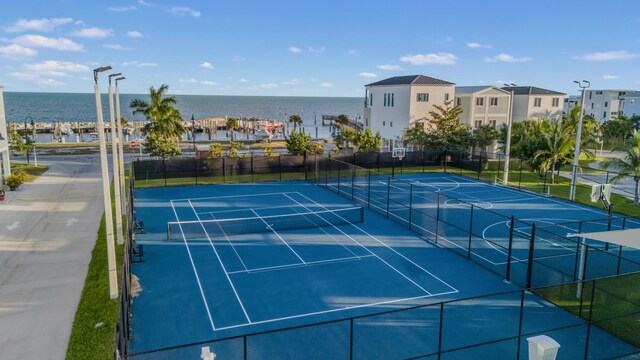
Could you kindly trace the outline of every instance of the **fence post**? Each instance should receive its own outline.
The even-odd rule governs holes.
[[[446,149],[444,152],[444,171],[446,174],[447,170],[448,155],[448,151]]]
[[[607,231],[611,231],[612,215],[610,211],[609,213],[607,225]],[[608,251],[609,249],[609,242],[605,242],[605,249],[603,250]]]
[[[500,178],[500,172],[501,166],[502,154],[498,154],[498,161],[497,174],[497,178]]]
[[[512,254],[513,238],[513,234],[515,223],[515,218],[512,214],[510,222],[509,239],[508,248],[507,259],[506,278],[509,282],[510,280],[510,271]]]
[[[255,153],[251,152],[251,163],[250,161],[251,170],[252,182],[256,181],[255,180],[254,162],[254,154]]]
[[[304,172],[305,180],[308,180],[307,162],[307,152],[305,151],[303,155],[303,162]]]
[[[337,192],[339,196],[340,193],[340,166],[338,166],[337,184]]]
[[[198,175],[197,173],[198,169],[198,161],[197,156],[194,155],[194,168],[195,184],[198,185]]]
[[[605,183],[608,183],[609,181],[609,171],[606,171],[606,178]]]
[[[243,336],[243,350],[244,360],[247,360],[248,356],[247,351],[247,335]]]
[[[380,170],[380,152],[377,152],[377,155],[376,166],[378,173]]]
[[[422,171],[424,174],[425,170],[425,151],[423,148],[422,153]]]
[[[518,188],[520,191],[521,187],[522,174],[523,166],[523,161],[524,160],[520,159],[520,168],[519,175]]]
[[[443,327],[443,321],[444,303],[440,301],[440,310],[439,329],[438,348],[438,360],[440,360],[441,356],[442,346],[442,341],[443,335],[442,331]]]
[[[468,249],[468,253],[467,258],[470,259],[471,257],[471,247],[472,237],[473,217],[474,206],[475,205],[471,204],[470,211],[470,217],[469,230]]]
[[[349,346],[349,359],[353,359],[353,337],[354,319],[352,318],[350,318],[350,334],[349,341],[350,339]]]
[[[410,186],[409,203],[409,217],[408,215],[409,230],[411,230],[412,224],[412,207],[413,189],[413,185],[411,182]]]
[[[386,212],[387,218],[389,218],[390,199],[390,189],[391,177],[388,177],[387,197],[387,201]]]
[[[368,182],[367,199],[367,208],[370,208],[370,204],[371,188],[371,170],[368,170]]]
[[[282,181],[282,156],[280,153],[279,158],[279,167],[278,165],[279,171],[279,181]]]
[[[438,233],[439,227],[440,209],[440,194],[438,191],[437,196],[437,208],[436,219],[435,238],[435,242],[438,243]]]
[[[589,315],[587,323],[588,323],[586,338],[585,344],[585,348],[584,359],[586,360],[588,359],[589,341],[592,322],[593,307],[596,289],[596,279],[592,280],[592,287],[590,301],[590,308]]]
[[[579,256],[580,252],[581,242],[580,240],[577,241],[576,250],[576,257],[574,267],[574,272],[573,281],[575,282],[577,279],[577,274],[579,262]],[[583,221],[579,221],[578,233],[582,233],[582,227]]]
[[[352,190],[351,193],[351,198],[352,202],[354,200],[355,186],[355,165],[352,165],[352,181],[351,186]]]
[[[535,232],[536,228],[535,221],[532,225],[531,232],[531,236],[529,246],[528,269],[527,271],[526,288],[531,288],[531,284],[533,267],[534,248],[535,238]]]
[[[221,157],[222,171],[223,179],[223,183],[226,183],[226,165],[225,163],[226,157]]]
[[[480,179],[480,175],[483,169],[483,158],[481,153],[479,156],[479,161],[478,174],[477,178],[478,180]]]
[[[164,184],[165,188],[167,185],[167,183],[166,168],[164,155],[162,159],[163,169]]]

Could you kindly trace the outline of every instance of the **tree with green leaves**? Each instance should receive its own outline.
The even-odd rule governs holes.
[[[623,158],[610,158],[602,162],[603,169],[613,168],[618,174],[609,180],[612,184],[625,178],[632,178],[635,183],[634,201],[636,204],[640,203],[639,195],[640,173],[640,135],[637,130],[634,130],[628,145],[615,148],[614,151],[623,151],[624,155]]]
[[[229,146],[231,147],[227,151],[225,155],[226,157],[231,158],[237,158],[244,157],[238,152],[244,148],[244,144],[242,142],[230,141]]]
[[[348,116],[344,114],[341,114],[337,116],[336,122],[341,125],[347,125],[349,124],[349,120]]]
[[[313,154],[317,154],[321,155],[324,154],[324,146],[318,143],[313,143],[310,145],[309,152],[309,153]]]
[[[361,130],[357,133],[355,143],[358,147],[356,152],[360,153],[375,152],[379,152],[382,145],[382,139],[378,131],[375,136],[372,133],[371,129],[367,128],[366,130]]]
[[[220,143],[216,142],[215,143],[211,143],[209,146],[209,150],[207,153],[206,158],[209,159],[216,159],[221,157],[222,155],[222,148]]]
[[[425,144],[427,147],[439,150],[456,151],[466,151],[470,149],[473,144],[473,135],[469,126],[465,124],[460,124],[459,119],[463,109],[457,105],[453,105],[453,100],[444,102],[444,106],[434,105],[435,110],[429,111],[429,118],[425,123]]]
[[[167,157],[176,156],[180,154],[179,142],[186,130],[182,123],[180,112],[173,107],[179,102],[174,96],[165,96],[169,85],[163,84],[157,90],[152,86],[150,89],[150,103],[140,99],[135,99],[131,101],[130,106],[133,110],[133,114],[143,114],[146,118],[148,122],[143,129],[143,133],[149,138],[149,145],[144,145],[151,155],[156,156]]]
[[[336,145],[340,148],[349,148],[350,144],[354,144],[357,140],[357,135],[356,131],[349,127],[343,126],[338,134],[334,138]]]
[[[263,147],[263,155],[269,157],[273,157],[274,155],[274,150],[272,146],[271,145],[267,145]]]
[[[540,169],[545,172],[550,170],[551,174],[551,183],[555,184],[555,171],[557,166],[572,162],[575,145],[575,133],[576,129],[567,119],[554,119],[550,121],[546,120],[542,122],[545,126],[542,135],[546,146],[535,153],[534,158],[540,165]],[[587,153],[590,157],[591,153],[585,148],[581,148],[581,153]]]
[[[28,151],[32,151],[34,146],[34,142],[32,138],[26,133],[24,135],[20,135],[16,128],[15,123],[8,123],[8,128],[9,144],[12,149],[22,155],[25,155]]]
[[[487,159],[487,148],[494,143],[498,136],[498,130],[490,125],[482,125],[473,131],[474,138],[474,145],[480,149],[481,155],[484,159]]]
[[[239,124],[238,119],[233,117],[229,117],[226,122],[226,129],[230,132],[231,138],[231,140],[232,142],[234,138],[233,133],[235,130],[239,128]]]
[[[289,116],[289,122],[294,124],[294,131],[296,131],[298,125],[302,125],[302,121],[303,122],[300,116],[301,115],[296,114]]]
[[[301,155],[309,151],[311,146],[311,136],[307,135],[300,131],[292,131],[285,139],[287,149],[289,153],[297,155]]]

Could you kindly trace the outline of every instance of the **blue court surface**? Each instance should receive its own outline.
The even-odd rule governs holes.
[[[132,273],[139,279],[140,292],[133,297],[131,351],[139,352],[302,325],[379,313],[391,310],[497,293],[510,293],[444,306],[442,350],[451,349],[511,336],[518,326],[520,301],[524,302],[523,331],[534,333],[569,325],[576,325],[549,335],[564,344],[564,355],[575,355],[584,350],[585,322],[529,293],[522,299],[517,286],[448,249],[462,244],[453,227],[442,234],[437,245],[418,234],[430,224],[415,223],[412,231],[327,189],[302,181],[215,185],[144,189],[135,190],[135,218],[145,223],[145,233],[135,235],[136,244],[144,244],[144,262],[133,263]],[[382,176],[371,183],[369,205],[389,208],[391,216],[404,217],[403,209],[394,207],[394,203],[376,200],[376,192],[404,198],[411,192],[412,206],[432,212],[434,191],[522,220],[526,239],[526,220],[545,224],[553,234],[565,231],[572,221],[603,217],[604,212],[561,201],[446,174],[418,174],[398,177],[429,187],[431,191],[413,193],[414,189],[393,189]],[[440,306],[359,319],[354,326],[354,347],[359,355],[390,351],[401,358],[437,351],[437,343],[424,340],[438,334]],[[473,225],[487,242],[473,254],[499,267],[504,260],[500,245],[510,223],[474,211]],[[270,336],[262,345],[289,358],[298,358],[311,341],[319,340],[318,348],[327,340],[311,339],[299,331],[297,337],[287,338],[287,334]],[[597,358],[632,352],[635,348],[596,328],[591,328],[590,344]],[[439,210],[448,222],[469,227],[469,206],[453,199]],[[330,342],[349,342],[349,329],[338,324],[326,326]],[[560,246],[551,245],[540,247],[541,257],[564,257]],[[518,340],[509,340],[495,346],[515,347]],[[217,349],[219,354],[233,350]],[[512,257],[523,256],[515,250]],[[521,350],[526,353],[526,339]]]

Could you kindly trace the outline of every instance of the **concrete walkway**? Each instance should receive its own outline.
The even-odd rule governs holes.
[[[0,359],[64,359],[73,321],[84,283],[99,224],[99,220],[103,213],[99,163],[96,156],[82,156],[38,157],[39,162],[51,168],[34,182],[26,184],[15,192],[7,191],[7,200],[0,202]]]

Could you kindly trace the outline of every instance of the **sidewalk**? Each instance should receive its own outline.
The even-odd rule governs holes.
[[[47,158],[43,156],[39,161],[49,166],[49,170],[35,181],[24,185],[15,192],[7,191],[7,199],[0,203],[0,350],[0,359],[64,359],[74,316],[80,298],[103,210],[102,204],[99,161],[93,156],[72,156]]]

